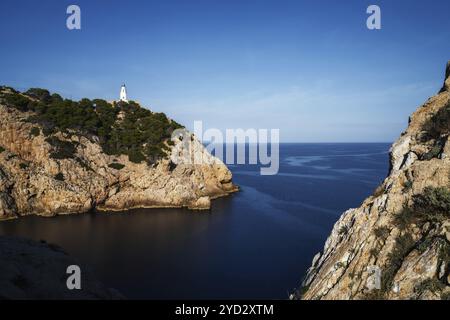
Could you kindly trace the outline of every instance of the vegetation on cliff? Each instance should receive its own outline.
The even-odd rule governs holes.
[[[450,101],[447,105],[442,108],[425,122],[422,128],[423,135],[421,138],[422,142],[428,143],[432,143],[432,146],[429,151],[421,156],[421,160],[430,160],[439,157],[442,151],[444,145],[450,133]]]
[[[92,139],[97,138],[104,152],[110,155],[126,154],[132,162],[139,163],[143,161],[153,163],[158,159],[166,156],[171,135],[174,130],[183,127],[172,120],[168,119],[164,113],[154,113],[133,101],[127,103],[122,101],[111,103],[101,99],[90,100],[85,98],[79,101],[73,101],[69,99],[63,99],[59,94],[51,94],[46,89],[33,88],[23,93],[7,87],[0,87],[0,99],[9,107],[25,112],[30,111],[34,113],[27,120],[41,126],[43,134],[47,136],[47,140],[55,149],[51,157],[58,159],[73,158],[77,148],[72,142],[62,141],[51,135],[60,132],[70,135],[80,135]],[[29,134],[35,136],[40,134],[40,129],[36,127]]]
[[[427,121],[425,123],[423,127],[423,131],[427,133],[426,137],[433,139],[439,139],[446,136],[450,135],[450,101],[447,105],[442,108]]]
[[[218,162],[193,135],[184,144],[174,138],[175,153],[183,153],[187,149],[193,156],[207,158],[204,165],[194,167],[188,163],[173,165],[168,157],[172,153],[171,138],[173,131],[181,126],[165,116],[140,107],[137,103],[110,103],[99,99],[93,100],[83,99],[77,102],[66,99],[42,89],[33,89],[20,93],[10,88],[0,87],[0,220],[15,218],[27,215],[55,216],[61,214],[85,213],[94,209],[118,211],[141,207],[187,207],[193,209],[209,209],[212,198],[223,196],[236,190],[231,181],[232,175],[223,163]],[[130,161],[141,162],[141,166],[133,165]]]
[[[414,224],[421,226],[428,222],[431,223],[442,223],[446,219],[450,219],[450,190],[445,187],[425,187],[423,194],[413,195],[413,205],[409,207],[406,206],[395,218],[395,224],[402,230],[406,229]]]
[[[394,224],[398,229],[402,231],[396,238],[395,245],[381,274],[381,288],[370,292],[364,296],[367,299],[384,299],[392,288],[395,275],[401,267],[406,257],[411,251],[416,249],[422,253],[427,249],[435,242],[439,248],[440,253],[439,258],[439,265],[446,265],[448,269],[450,262],[450,244],[444,237],[437,235],[434,231],[441,228],[442,224],[450,218],[450,190],[445,187],[426,187],[423,193],[419,194],[413,196],[413,202],[411,206],[405,205],[402,211],[394,216]],[[427,279],[417,285],[415,289],[419,294],[426,290],[430,290],[434,292],[442,291],[446,285],[446,277],[436,278],[431,279]],[[383,227],[374,230],[377,237],[380,243],[384,243],[390,232]],[[418,239],[413,238],[414,228],[419,228],[424,231]]]
[[[390,172],[378,189],[357,208],[345,211],[335,225],[325,244],[323,251],[315,256],[302,284],[303,289],[295,291],[290,298],[319,299],[450,299],[450,293],[450,94],[450,62],[448,62],[443,89],[436,95],[432,97],[411,116],[408,127],[390,149]]]

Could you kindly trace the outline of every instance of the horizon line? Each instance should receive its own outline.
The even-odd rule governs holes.
[[[358,142],[348,142],[342,141],[340,142],[279,142],[279,144],[391,144],[395,142],[396,141],[388,142],[383,141],[375,142],[366,142],[362,141]],[[226,145],[229,144],[254,144],[256,143],[252,143],[244,142],[246,143],[237,142],[234,142],[230,143],[222,143]],[[208,144],[212,142],[213,141],[201,141],[203,144],[208,143]],[[272,142],[268,142],[269,145]]]

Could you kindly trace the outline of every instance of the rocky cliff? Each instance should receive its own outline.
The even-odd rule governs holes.
[[[411,116],[408,128],[393,145],[390,151],[390,171],[388,176],[372,196],[366,199],[359,208],[347,210],[336,223],[322,251],[315,256],[304,280],[301,289],[291,295],[292,299],[448,299],[450,295],[450,278],[449,274],[450,252],[450,71],[450,61],[447,66],[445,83],[439,94],[431,98]]]
[[[232,175],[225,165],[218,159],[211,156],[192,134],[182,141],[182,137],[163,142],[166,149],[164,156],[151,163],[144,161],[131,161],[131,155],[106,153],[97,136],[78,133],[73,117],[77,116],[84,120],[83,115],[68,115],[71,127],[62,129],[48,128],[49,119],[59,111],[55,104],[46,103],[6,87],[0,87],[0,220],[32,214],[46,216],[87,212],[94,209],[101,210],[124,210],[137,207],[187,207],[193,209],[209,209],[211,200],[237,190],[232,181]],[[126,112],[130,115],[130,123],[139,121],[138,115],[151,113],[135,104],[126,107],[135,109],[134,113],[121,110],[113,120],[111,127],[122,121]],[[207,160],[199,164],[180,161],[174,163],[173,158],[185,154],[194,158],[202,157]],[[13,104],[23,101],[36,107],[31,109],[27,107],[21,108]],[[56,95],[61,106],[75,105],[73,101],[63,100]],[[43,121],[31,121],[40,114],[47,110]],[[58,125],[63,127],[65,119],[63,113]],[[90,109],[85,109],[92,114],[91,118],[97,114]],[[69,156],[64,154],[67,148],[71,150]],[[105,102],[105,108],[114,108]],[[127,127],[120,128],[125,135]]]

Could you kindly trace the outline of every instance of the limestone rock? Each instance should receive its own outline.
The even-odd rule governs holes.
[[[211,202],[210,198],[205,196],[206,197],[202,197],[194,201],[193,202],[190,206],[187,207],[190,209],[201,210],[205,210],[210,208],[211,204]]]
[[[443,108],[448,108],[450,101],[450,61],[446,70],[446,79],[443,90],[437,95],[431,98],[411,116],[408,128],[393,145],[390,152],[390,172],[376,193],[364,201],[360,207],[346,211],[336,223],[331,234],[325,244],[322,252],[314,257],[312,265],[303,281],[303,289],[292,294],[290,298],[315,299],[439,299],[450,296],[449,278],[450,234],[448,213],[440,222],[426,223],[422,225],[408,225],[405,229],[399,225],[395,218],[405,205],[412,205],[414,195],[422,194],[427,187],[450,187],[450,144],[448,134],[437,138],[423,139],[430,136],[429,120]],[[378,276],[381,284],[376,282],[374,276]]]
[[[176,138],[168,157],[151,166],[144,162],[137,164],[129,161],[127,155],[113,156],[104,153],[94,137],[90,139],[76,135],[56,134],[57,138],[64,141],[76,141],[76,157],[67,159],[53,159],[50,155],[53,148],[46,140],[42,132],[36,136],[30,134],[32,128],[38,126],[25,120],[33,114],[4,106],[0,100],[0,160],[0,220],[20,216],[33,214],[48,216],[87,212],[94,209],[101,211],[115,211],[141,207],[187,207],[195,209],[208,209],[212,199],[225,196],[238,189],[232,182],[232,174],[222,162],[208,153],[202,144],[192,135],[188,144]],[[193,158],[202,158],[204,162],[190,162],[186,161],[175,164],[171,160],[177,153],[188,154]],[[125,166],[120,170],[109,167],[114,162]]]

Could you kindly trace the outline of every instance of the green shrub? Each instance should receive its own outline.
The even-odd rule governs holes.
[[[434,239],[431,237],[427,238],[426,238],[417,245],[417,250],[422,254],[427,250],[429,249]]]
[[[76,149],[76,147],[73,142],[67,141],[63,141],[59,139],[53,136],[48,138],[45,141],[49,143],[53,147],[53,151],[51,152],[50,157],[54,159],[71,159],[75,157]]]
[[[403,192],[407,192],[408,191],[412,188],[413,184],[412,181],[408,180],[404,182],[403,188]]]
[[[54,102],[59,103],[63,102],[63,98],[58,94],[55,93],[51,95],[51,101]]]
[[[426,187],[423,193],[415,196],[414,201],[413,209],[418,219],[422,220],[422,222],[441,222],[446,219],[450,219],[450,189],[443,187],[431,188],[433,187]]]
[[[377,248],[371,248],[369,251],[370,258],[371,257],[377,257],[380,251],[380,249],[376,247]]]
[[[4,91],[9,91],[13,93],[20,93],[12,87],[10,87],[2,85],[1,87],[0,85],[0,93],[2,93]]]
[[[5,102],[8,107],[12,107],[17,109],[21,111],[28,111],[30,110],[30,106],[34,103],[28,98],[18,93],[9,93],[4,95]]]
[[[24,163],[20,163],[19,166],[22,170],[24,170],[28,168],[28,164]]]
[[[434,293],[441,291],[445,289],[445,285],[435,278],[431,279],[427,279],[423,281],[414,287],[414,291],[419,294],[421,294],[425,292],[426,291],[430,291]]]
[[[374,229],[374,233],[377,238],[383,240],[381,241],[385,241],[388,237],[390,234],[390,230],[388,227],[384,226],[381,226]]]
[[[405,205],[401,211],[394,215],[394,223],[400,230],[404,230],[407,228],[414,222],[415,218],[414,212],[410,208]]]
[[[390,234],[390,229],[385,226],[381,226],[374,229],[374,233],[378,241],[376,241],[375,246],[375,247],[370,249],[368,254],[372,257],[377,257],[379,254],[382,248],[383,244],[386,240]]]
[[[438,143],[437,145],[433,146],[433,147],[430,151],[426,153],[421,156],[421,160],[429,161],[430,160],[434,158],[438,158],[438,157],[441,152],[442,148],[440,144]]]
[[[376,289],[372,289],[374,290],[369,291],[362,295],[361,299],[364,300],[385,300],[384,296],[384,292],[381,292],[383,291]]]
[[[51,101],[51,97],[49,91],[45,89],[37,88],[31,88],[25,92],[24,91],[24,95],[46,102],[50,102]]]
[[[402,211],[395,216],[394,222],[400,230],[405,230],[413,223],[422,226],[428,222],[440,223],[449,219],[450,211],[450,192],[447,188],[441,187],[434,188],[426,187],[422,194],[415,195],[413,198],[413,205],[410,207],[404,207]],[[413,249],[417,249],[420,253],[424,253],[432,245],[433,241],[438,241],[439,245],[439,261],[449,261],[450,257],[450,244],[444,239],[433,237],[426,237],[416,243],[410,234],[406,232],[395,239],[395,245],[388,257],[388,261],[385,268],[382,273],[381,283],[382,291],[382,295],[390,290],[395,276],[398,270],[406,257]],[[426,290],[434,291],[443,289],[438,280],[428,279],[417,286],[416,291],[420,293]]]
[[[56,132],[73,133],[90,138],[96,135],[104,152],[110,155],[119,155],[124,154],[128,155],[131,161],[138,163],[144,161],[152,164],[159,159],[167,156],[168,145],[174,144],[170,141],[172,132],[182,126],[166,117],[164,113],[154,113],[140,106],[134,101],[111,104],[101,99],[83,99],[78,102],[63,98],[56,94],[50,94],[46,89],[32,88],[23,94],[15,93],[5,93],[4,96],[8,106],[14,107],[22,111],[35,111],[34,115],[29,117],[27,121],[41,125],[44,136],[50,136]],[[66,145],[53,152],[53,157],[59,159],[69,158],[73,156],[74,151],[72,147]],[[125,117],[121,121],[117,121],[117,116],[121,111]]]
[[[338,231],[338,234],[341,235],[346,235],[349,231],[349,229],[347,225],[343,225],[343,227],[342,225]]]
[[[407,233],[398,237],[395,242],[395,246],[392,251],[388,256],[388,261],[385,268],[381,274],[381,291],[382,295],[383,295],[391,290],[395,276],[397,272],[401,266],[405,258],[412,249],[414,247],[415,243],[411,235]]]
[[[118,163],[111,163],[107,166],[114,169],[119,170],[123,169],[125,166],[125,165]]]
[[[40,129],[37,127],[33,127],[30,131],[30,135],[33,136],[39,136],[40,134]]]
[[[448,265],[450,264],[450,244],[447,240],[442,238],[438,238],[437,240],[439,244],[439,259],[444,262]]]
[[[443,136],[450,134],[450,101],[447,105],[442,108],[427,121],[424,123],[422,130],[427,132],[427,136],[425,136],[423,140],[438,139]]]
[[[53,133],[53,129],[52,129],[48,127],[44,126],[42,130],[42,134],[43,132],[44,136],[48,136],[52,134]]]
[[[54,178],[56,180],[60,181],[64,181],[64,175],[61,173],[59,173],[55,175]]]
[[[397,238],[395,242],[395,246],[389,256],[389,260],[390,260],[392,265],[393,263],[395,266],[398,262],[402,262],[407,253],[409,252],[414,245],[414,241],[412,237],[409,233],[404,234],[398,237]]]
[[[450,218],[450,189],[443,187],[426,187],[422,194],[415,195],[413,198],[413,205],[410,207],[405,206],[394,218],[394,223],[399,229],[403,230],[412,224],[422,225],[427,222],[438,223]]]
[[[3,153],[5,151],[5,147],[4,149],[1,145],[0,148],[0,153]]]
[[[75,159],[79,164],[79,165],[87,171],[92,171],[92,172],[94,171],[89,165],[86,161],[78,157],[75,157]]]
[[[145,160],[145,157],[139,149],[133,149],[128,152],[129,161],[133,162],[134,163],[139,163]]]

